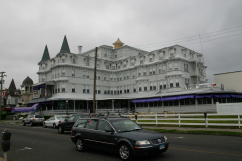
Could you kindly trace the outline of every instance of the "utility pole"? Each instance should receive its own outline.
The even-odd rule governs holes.
[[[96,113],[96,71],[97,57],[98,47],[96,47],[95,50],[94,67],[94,76],[93,91],[93,106],[91,110],[90,109],[90,113]]]
[[[0,85],[1,83],[0,90],[0,121],[2,118],[2,109],[3,101],[2,96],[3,98],[2,93],[4,81],[4,77],[6,77],[6,72],[0,72]]]

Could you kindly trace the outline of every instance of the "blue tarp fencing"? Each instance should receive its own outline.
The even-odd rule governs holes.
[[[37,103],[35,104],[30,107],[18,107],[12,108],[12,111],[10,112],[35,112],[39,106],[39,104]]]
[[[169,101],[180,100],[190,98],[213,98],[211,97],[216,98],[242,98],[242,95],[238,94],[208,94],[206,95],[187,95],[175,96],[165,97],[151,98],[141,99],[137,99],[130,101],[133,103],[143,103],[152,102],[165,101]]]

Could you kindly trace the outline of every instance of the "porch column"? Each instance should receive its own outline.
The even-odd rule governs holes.
[[[88,105],[89,107],[88,100],[86,100],[86,101],[86,111],[89,112],[89,108]]]
[[[136,103],[134,103],[134,112],[136,112]]]
[[[54,101],[52,101],[52,113],[54,110]]]
[[[178,104],[180,113],[181,113],[181,109],[180,100],[178,100]]]
[[[112,98],[112,111],[114,111],[114,100]]]
[[[74,103],[74,112],[76,112],[76,101],[74,100],[73,99]]]
[[[96,109],[95,112],[98,108],[98,101],[96,99]]]
[[[196,112],[198,112],[198,101],[196,97],[195,99],[195,104]]]
[[[211,97],[211,101],[213,105],[214,103],[214,97]]]
[[[148,105],[148,112],[150,112],[149,102],[147,103]]]

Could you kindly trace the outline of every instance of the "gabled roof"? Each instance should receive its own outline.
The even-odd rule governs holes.
[[[41,61],[40,60],[39,64],[48,60],[50,60],[50,58],[48,48],[46,44],[44,51]]]
[[[60,53],[70,53],[70,51],[68,43],[66,36],[64,36],[64,38],[60,51]]]
[[[15,84],[14,80],[12,78],[12,80],[8,89],[9,94],[10,96],[14,96],[17,94],[15,94],[17,90]]]

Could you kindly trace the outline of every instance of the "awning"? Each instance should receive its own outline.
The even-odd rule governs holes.
[[[169,101],[180,100],[190,98],[242,98],[242,95],[240,94],[209,94],[201,95],[197,95],[193,94],[195,95],[185,95],[165,97],[153,98],[140,99],[136,99],[131,101],[133,103],[143,103],[152,102],[165,101]]]
[[[38,103],[34,104],[33,106],[29,107],[18,107],[12,108],[12,112],[32,112],[36,111],[39,105]]]
[[[42,88],[45,88],[46,86],[46,84],[44,83],[40,83],[42,84],[33,85],[33,90],[38,90]]]

